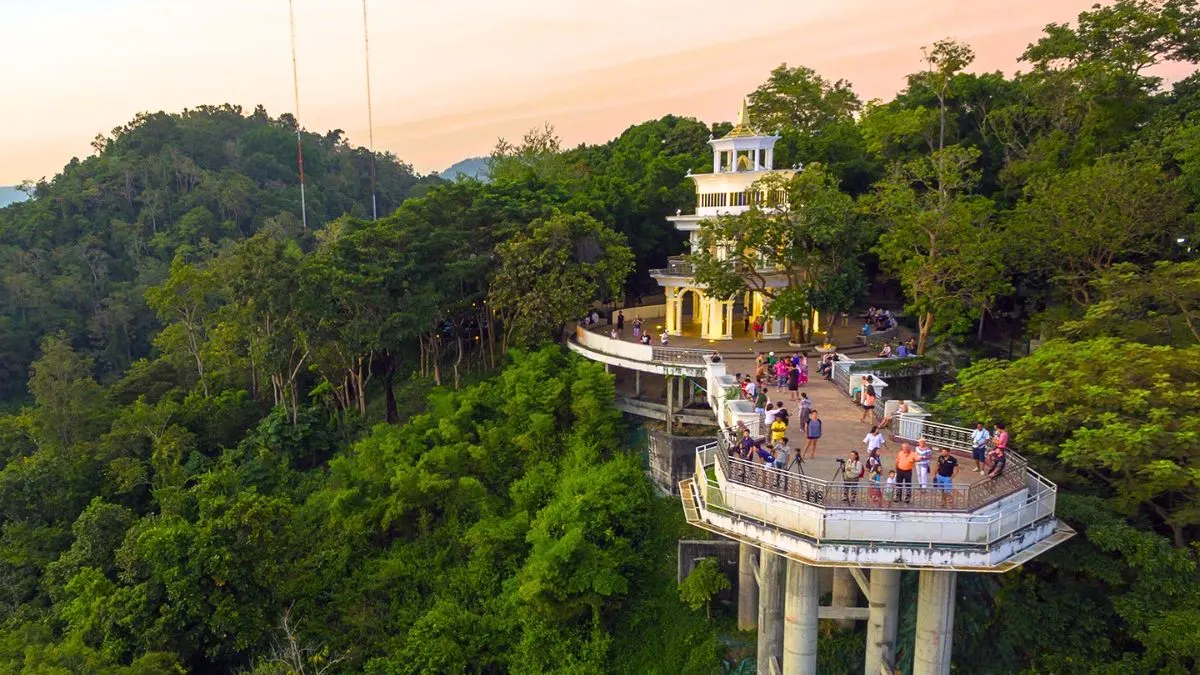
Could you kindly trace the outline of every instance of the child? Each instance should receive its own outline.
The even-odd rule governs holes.
[[[874,506],[879,507],[882,505],[882,501],[883,495],[881,487],[882,481],[882,473],[880,465],[877,463],[871,465],[869,479],[869,496]]]
[[[776,386],[783,387],[787,385],[788,361],[781,359],[775,363]]]
[[[895,470],[891,470],[888,475],[884,492],[884,496],[889,505],[894,499],[896,494],[895,490],[897,474]]]

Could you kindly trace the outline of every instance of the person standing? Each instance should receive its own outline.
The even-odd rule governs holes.
[[[801,392],[798,407],[798,418],[803,429],[806,429],[812,410],[812,402],[808,397],[806,392]]]
[[[974,472],[982,474],[985,470],[987,447],[991,439],[991,435],[986,429],[984,423],[980,421],[976,423],[976,427],[972,434],[972,454],[975,465]]]
[[[643,323],[642,319],[638,315],[633,322],[633,336],[636,340],[640,340]]]
[[[779,443],[785,437],[788,426],[786,422],[776,416],[770,426],[771,434],[771,439],[772,445]]]
[[[776,462],[775,466],[779,469],[786,470],[792,459],[792,450],[789,441],[787,437],[783,437],[774,445],[774,454]]]
[[[806,443],[802,455],[807,454],[810,458],[814,457],[817,449],[817,444],[822,434],[822,423],[819,418],[817,410],[814,409],[809,412],[809,420],[806,429]]]
[[[899,452],[896,457],[896,478],[897,488],[895,492],[894,501],[899,502],[902,498],[905,503],[910,503],[912,495],[912,475],[917,455],[908,443],[903,443]]]
[[[623,333],[625,321],[625,318],[622,311],[618,311],[616,322],[617,331],[619,336],[623,337]]]
[[[753,400],[754,402],[755,412],[761,415],[765,414],[765,410],[767,405],[768,399],[766,387],[759,384],[756,388],[756,392]]]
[[[993,447],[1002,449],[1007,451],[1007,445],[1009,441],[1009,435],[1003,423],[997,423],[994,425],[995,431],[993,434]]]
[[[915,450],[917,458],[916,459],[917,483],[923,490],[929,486],[930,469],[931,461],[933,454],[933,448],[928,445],[927,440],[921,437]]]
[[[937,461],[937,469],[935,477],[935,484],[942,490],[942,506],[946,507],[953,488],[953,479],[956,475],[959,469],[957,457],[952,456],[948,447],[943,447]]]
[[[869,456],[873,454],[876,455],[883,447],[885,443],[885,439],[877,426],[872,426],[870,430],[863,440]]]
[[[661,345],[665,347],[668,346],[668,333],[664,330],[661,334],[660,339]]]
[[[876,403],[876,395],[872,386],[868,384],[869,385],[865,385],[861,397],[862,416],[860,418],[860,422],[867,423],[873,421],[873,416]]]
[[[786,384],[790,400],[795,401],[799,400],[798,392],[799,388],[799,377],[800,373],[799,369],[795,363],[790,363],[786,373]]]
[[[868,466],[869,495],[872,503],[877,508],[882,506],[882,500],[883,496],[882,487],[882,469],[880,464],[876,464],[872,466]]]
[[[844,466],[844,486],[843,501],[849,504],[856,503],[859,486],[859,482],[865,474],[865,470],[857,451],[851,450]]]

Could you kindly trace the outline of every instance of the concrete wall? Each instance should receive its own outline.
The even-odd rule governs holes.
[[[673,495],[678,495],[678,483],[695,473],[695,451],[697,447],[716,442],[716,437],[671,436],[662,430],[651,430],[647,433],[649,469],[652,479],[663,490]]]
[[[737,542],[722,539],[718,540],[678,540],[678,559],[677,582],[681,582],[688,576],[699,560],[709,557],[716,558],[722,571],[730,581],[732,587],[717,594],[716,600],[729,605],[737,603],[739,578],[739,546]]]

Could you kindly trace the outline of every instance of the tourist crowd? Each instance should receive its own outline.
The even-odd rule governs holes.
[[[728,450],[732,457],[775,470],[773,487],[786,486],[790,475],[804,475],[804,460],[815,458],[823,431],[823,422],[807,393],[799,390],[808,380],[808,354],[799,352],[789,357],[777,358],[772,352],[764,356],[759,353],[753,375],[736,374],[743,398],[751,402],[760,416],[762,433],[756,436],[743,422],[729,431]],[[883,432],[898,415],[908,411],[907,402],[900,402],[893,413],[884,416],[880,424],[873,424],[877,396],[871,376],[867,375],[850,394],[863,411],[859,422],[872,425],[863,440],[865,459],[856,448],[839,462],[837,477],[841,479],[843,502],[857,504],[864,482],[867,497],[874,506],[913,502],[914,484],[922,491],[931,487],[940,493],[942,506],[949,506],[953,495],[953,482],[959,471],[959,460],[947,446],[937,450],[923,437],[914,445],[903,441],[886,476],[882,454],[888,444]],[[1001,475],[1007,465],[1008,435],[1003,424],[997,423],[990,433],[980,421],[971,435],[973,471],[989,478]],[[788,390],[788,400],[770,401],[769,389],[771,385]],[[803,443],[798,451],[792,447],[793,436]],[[791,402],[796,404],[794,417],[787,404]],[[821,370],[837,359],[822,362]]]

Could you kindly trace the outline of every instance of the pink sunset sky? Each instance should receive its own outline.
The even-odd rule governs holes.
[[[904,85],[904,75],[920,68],[920,47],[945,36],[970,42],[978,54],[973,70],[1016,70],[1018,56],[1048,22],[1070,22],[1093,0],[752,0],[743,3],[706,0],[407,0],[369,0],[376,149],[391,151],[423,172],[439,170],[462,158],[488,153],[498,137],[518,137],[531,126],[552,122],[566,145],[609,140],[630,125],[670,113],[712,121],[733,119],[741,99],[781,63],[810,66],[829,79],[847,78],[864,99],[889,97]],[[92,138],[128,121],[135,113],[231,102],[250,108],[262,102],[271,114],[293,111],[287,0],[5,0],[0,55],[8,70],[0,103],[0,185],[51,176],[71,157],[88,155]],[[360,0],[295,0],[302,125],[313,131],[343,128],[354,144],[368,143]]]

